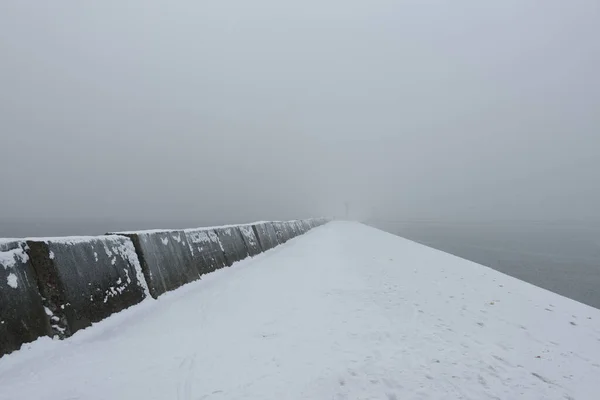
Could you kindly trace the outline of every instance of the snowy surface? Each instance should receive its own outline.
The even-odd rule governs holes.
[[[211,274],[176,291],[133,307],[61,342],[44,338],[0,360],[0,399],[217,399],[478,399],[597,399],[600,392],[600,311],[478,265],[359,224],[335,222],[313,230],[270,251]]]

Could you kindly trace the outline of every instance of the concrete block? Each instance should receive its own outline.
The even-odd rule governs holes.
[[[297,235],[294,229],[292,229],[292,227],[290,223],[288,222],[282,222],[283,227],[289,238],[290,239],[294,238]]]
[[[312,229],[308,220],[302,220],[300,221],[303,227],[304,233],[306,233],[311,229]]]
[[[165,293],[176,289],[183,285],[199,279],[203,271],[197,265],[192,255],[192,247],[188,242],[186,234],[183,230],[173,230],[171,231],[154,231],[122,232],[116,234],[130,238],[133,243],[152,297],[156,298]]]
[[[298,229],[298,228],[294,222],[295,221],[287,221],[285,223],[288,229],[290,230],[292,238],[298,236],[300,233]]]
[[[251,225],[241,225],[239,228],[245,243],[247,249],[250,256],[255,256],[263,251],[262,250],[257,238]]]
[[[239,227],[225,227],[223,228],[216,228],[214,230],[218,237],[222,247],[227,265],[230,266],[234,263],[242,260],[248,257],[249,253],[241,233]]]
[[[227,265],[224,253],[219,240],[216,234],[213,230],[194,229],[187,229],[185,233],[192,250],[192,256],[197,267],[201,274],[209,273],[226,266]]]
[[[292,238],[293,236],[290,235],[290,231],[288,228],[286,223],[284,222],[276,221],[278,222],[272,222],[272,224],[276,234],[277,240],[280,244],[282,244],[286,242]]]
[[[305,233],[304,227],[301,221],[297,220],[295,221],[293,221],[293,222],[297,229],[299,235],[301,235]]]
[[[146,297],[148,290],[132,243],[128,238],[117,236],[106,236],[102,237],[83,237],[40,239],[27,240],[28,254],[38,280],[38,286],[46,312],[50,318],[53,333],[62,338],[67,337],[80,330],[111,315],[140,302]]]
[[[263,251],[269,250],[275,247],[279,244],[274,227],[269,221],[264,223],[259,223],[252,226],[255,234]]]
[[[24,344],[35,340],[40,337],[52,334],[49,319],[44,310],[41,296],[38,289],[37,280],[27,252],[27,244],[23,241],[2,241],[0,245],[0,357],[18,349]]]

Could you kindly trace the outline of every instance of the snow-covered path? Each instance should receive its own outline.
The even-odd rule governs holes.
[[[271,251],[212,274],[154,301],[148,300],[64,341],[41,340],[0,360],[0,399],[194,399],[385,399],[597,399],[600,392],[600,311],[535,287],[473,263],[356,223],[332,222]]]

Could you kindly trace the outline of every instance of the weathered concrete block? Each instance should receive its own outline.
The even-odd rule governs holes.
[[[228,266],[230,266],[234,263],[242,260],[248,257],[249,253],[241,233],[238,227],[226,227],[222,228],[217,228],[214,230],[217,235],[222,246],[226,261]]]
[[[312,229],[312,228],[308,220],[302,220],[300,221],[303,227],[305,233]]]
[[[116,234],[130,238],[133,243],[151,294],[154,299],[167,292],[178,288],[183,285],[199,279],[203,271],[197,265],[192,255],[192,248],[188,242],[185,232],[181,230],[174,231],[152,231],[124,232]]]
[[[18,349],[24,344],[35,340],[40,337],[52,334],[49,319],[45,312],[39,292],[35,272],[30,264],[26,242],[18,241],[0,241],[0,357]]]
[[[263,251],[269,250],[277,246],[279,243],[277,239],[275,230],[271,222],[266,222],[264,223],[259,223],[252,226],[255,234]]]
[[[301,220],[298,220],[294,221],[301,235],[305,233],[306,233],[307,230],[305,226]]]
[[[295,224],[291,221],[287,221],[283,224],[285,224],[286,230],[287,228],[290,234],[290,238],[293,238],[299,235],[298,229],[297,228]]]
[[[295,227],[289,222],[285,222],[284,225],[285,230],[287,231],[290,238],[291,239],[298,235],[298,233]]]
[[[272,222],[273,227],[275,231],[278,242],[281,244],[285,243],[293,237],[293,236],[289,234],[291,233],[287,226],[287,222],[282,222],[278,221],[276,222]]]
[[[239,228],[245,243],[247,249],[250,256],[256,256],[262,252],[260,245],[257,238],[251,225],[241,225]]]
[[[128,238],[117,236],[79,237],[68,238],[34,239],[27,241],[29,258],[37,276],[42,302],[50,319],[53,333],[61,337],[67,337],[80,330],[113,314],[140,302],[146,297],[148,290],[132,243]]]
[[[297,236],[297,232],[295,230],[289,222],[285,222],[284,221],[283,226],[287,233],[290,239],[295,238],[293,237]]]
[[[303,220],[297,220],[296,222],[300,227],[301,231],[305,234],[308,229],[307,226],[304,222]]]
[[[226,266],[226,262],[224,253],[216,233],[212,230],[194,229],[187,229],[185,233],[192,250],[192,256],[200,273],[203,274],[209,273]]]

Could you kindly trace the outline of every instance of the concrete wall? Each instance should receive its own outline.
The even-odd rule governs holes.
[[[52,334],[50,324],[43,307],[34,270],[29,261],[29,257],[26,252],[27,246],[24,241],[7,241],[0,243],[0,357],[18,349],[25,343],[31,342],[39,337]]]
[[[196,263],[192,254],[192,250],[185,232],[181,231],[146,231],[118,233],[118,235],[126,236],[132,240],[152,297],[156,298],[168,291],[176,289],[185,284],[199,279],[202,273],[202,268]]]
[[[227,265],[230,266],[234,263],[242,260],[249,256],[249,253],[241,233],[239,227],[229,227],[225,228],[216,228],[215,232],[221,243]]]
[[[84,237],[12,240],[0,239],[0,356],[20,348],[24,344],[45,335],[66,338],[75,332],[139,302],[151,295],[155,298],[194,280],[200,279],[202,275],[273,248],[326,221],[316,219],[311,221],[263,222],[250,225],[185,230],[126,232],[98,237]]]
[[[147,287],[133,245],[129,239],[117,236],[87,238],[58,238],[43,240],[27,240],[28,251],[47,313],[50,318],[53,334],[63,337],[67,337],[80,330],[113,314],[140,302],[146,297]]]

